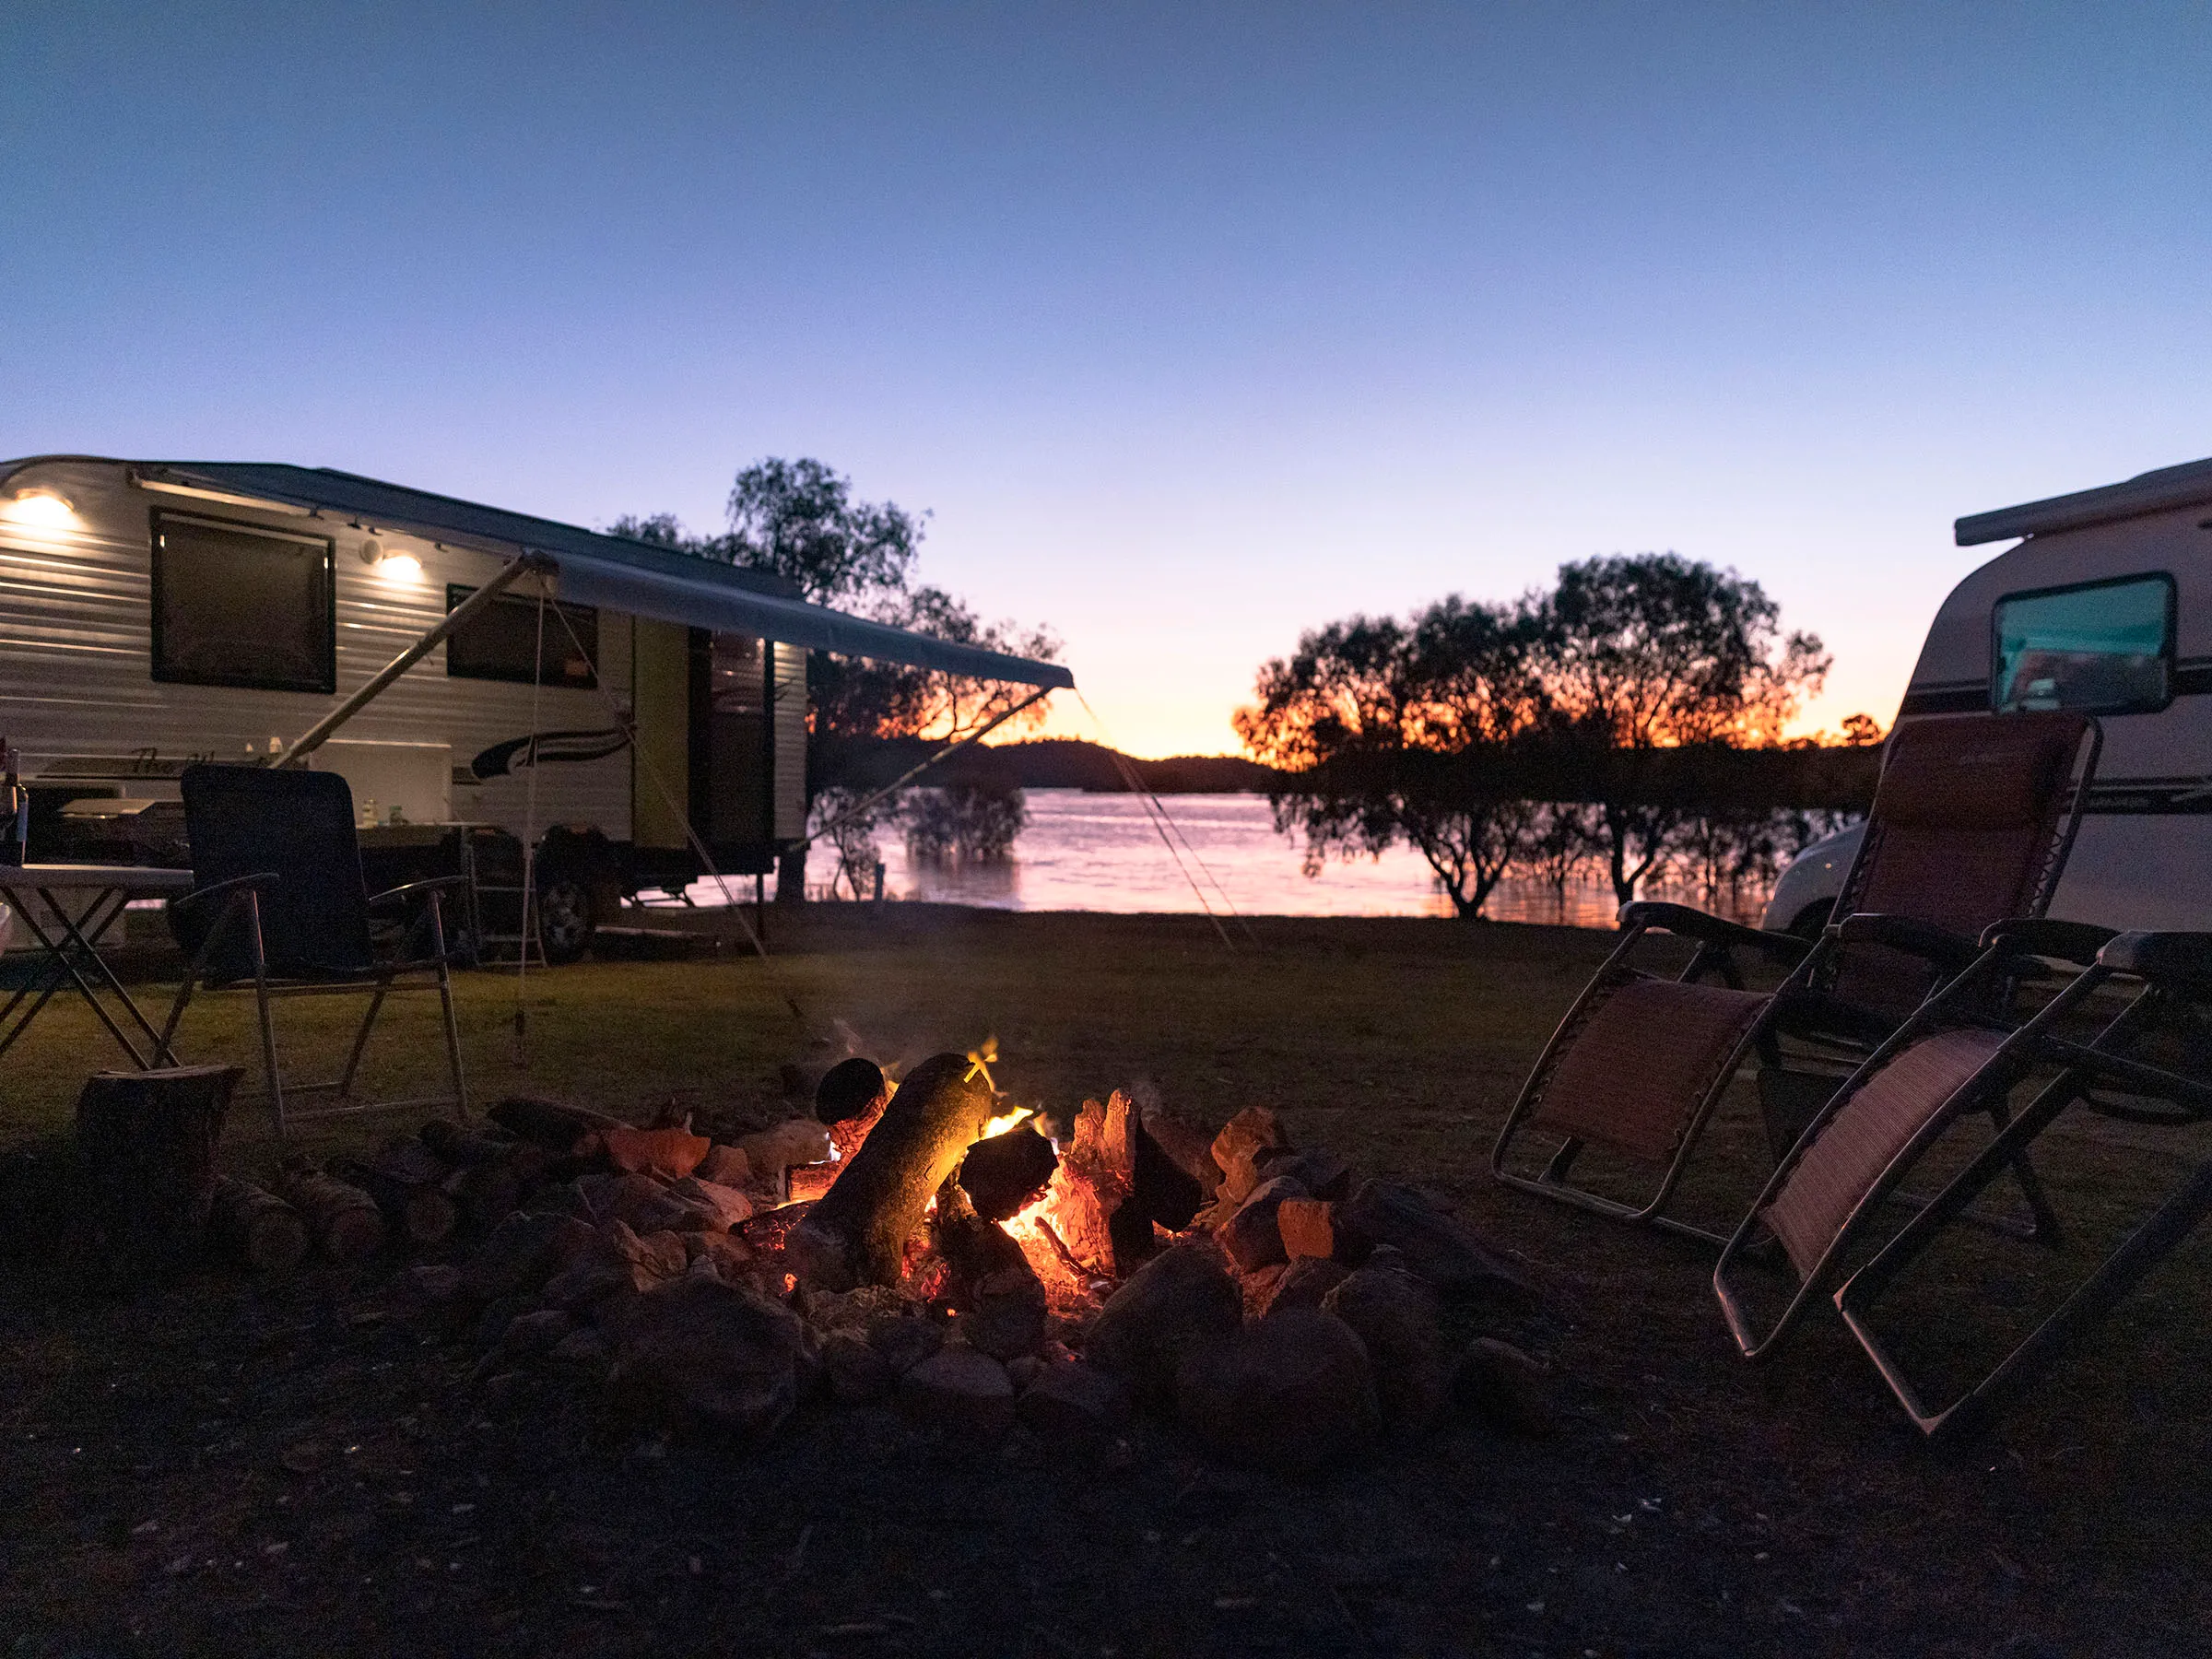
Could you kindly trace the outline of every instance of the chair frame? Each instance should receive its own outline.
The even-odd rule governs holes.
[[[424,912],[409,928],[408,936],[428,930],[429,956],[407,956],[406,937],[392,959],[369,971],[327,981],[270,973],[261,921],[260,893],[280,878],[274,873],[256,873],[209,884],[171,901],[177,907],[219,906],[174,998],[160,1040],[166,1052],[221,939],[233,928],[242,930],[252,965],[265,1084],[280,1141],[292,1123],[372,1112],[450,1107],[464,1123],[469,1116],[441,904],[442,890],[465,884],[466,875],[419,879],[372,896],[365,901],[371,912],[421,898]],[[388,1101],[354,1101],[350,1094],[368,1041],[387,997],[394,992],[435,989],[440,998],[452,1094]],[[293,1095],[334,1094],[341,1103],[305,1112],[288,1109],[275,1039],[272,1003],[277,997],[367,994],[371,998],[341,1074],[335,1079],[290,1085]],[[432,974],[429,983],[402,983],[403,978]],[[205,989],[218,993],[230,987],[207,984]]]
[[[1872,1327],[1871,1312],[1883,1294],[1987,1186],[2071,1105],[2124,1122],[2178,1128],[2212,1120],[2212,1085],[2114,1053],[2171,1002],[2212,1003],[2212,935],[2134,933],[2117,936],[2053,1004],[2006,1041],[2023,1066],[2052,1058],[2064,1063],[2058,1076],[1900,1232],[1833,1293],[1835,1307],[1908,1416],[1929,1439],[1959,1439],[1986,1425],[2052,1366],[2067,1342],[2102,1318],[2212,1211],[2212,1159],[2199,1164],[2070,1295],[1976,1382],[1945,1405],[1930,1406],[1909,1371]],[[2051,1034],[2057,1020],[2116,977],[2141,980],[2143,992],[2089,1043],[2071,1042]],[[2168,1100],[2170,1109],[2152,1112],[2096,1100],[2088,1091],[2098,1083],[2110,1083]]]
[[[2072,963],[2076,979],[2114,934],[2088,924],[2023,919],[1996,923],[1983,934],[1977,959],[1936,991],[1839,1086],[1783,1159],[1724,1247],[1713,1271],[1713,1286],[1732,1337],[1744,1359],[1759,1363],[1770,1358],[1840,1277],[1840,1265],[1893,1201],[1925,1206],[1900,1191],[1902,1180],[1920,1157],[1965,1116],[1985,1112],[2000,1137],[2013,1122],[2006,1097],[2030,1064],[2009,1039],[2018,1030],[2044,1031],[2079,1005],[2073,983],[2024,1024],[2001,1018],[1991,1011],[2012,1005],[2024,980],[2038,974],[2042,959]],[[1754,1329],[1751,1312],[1731,1270],[1746,1265],[1759,1265],[1764,1213],[1831,1123],[1859,1089],[1905,1050],[1936,1031],[1962,1028],[2005,1031],[2009,1040],[1938,1106],[1855,1204],[1813,1268],[1801,1276],[1783,1310],[1763,1333]],[[2006,1161],[2024,1194],[2032,1220],[2024,1230],[1978,1217],[1963,1218],[2040,1243],[2056,1244],[2061,1224],[2025,1151]]]
[[[1846,943],[1878,944],[1920,959],[1936,971],[1928,994],[1935,994],[1981,957],[1979,942],[1908,916],[1852,915],[1847,908],[1870,880],[1877,837],[1867,835],[1846,877],[1836,905],[1853,927],[1831,922],[1817,941],[1746,926],[1679,904],[1632,900],[1618,912],[1623,937],[1560,1022],[1529,1074],[1492,1147],[1491,1175],[1508,1187],[1724,1249],[1729,1236],[1665,1214],[1711,1119],[1745,1064],[1756,1052],[1768,1065],[1780,1066],[1780,1038],[1804,1034],[1785,1030],[1785,1014],[1815,1007],[1832,1023],[1817,1039],[1853,1048],[1853,1059],[1893,1035],[1899,1021],[1825,996],[1821,989]],[[1630,978],[1657,978],[1634,968],[1630,960],[1645,934],[1670,933],[1693,940],[1697,948],[1676,982],[1689,984],[1712,973],[1733,990],[1744,987],[1734,952],[1743,950],[1792,965],[1790,972],[1735,1044],[1700,1099],[1690,1108],[1655,1191],[1641,1205],[1571,1184],[1569,1173],[1586,1142],[1567,1136],[1536,1175],[1520,1173],[1507,1164],[1513,1144],[1541,1106],[1548,1078],[1597,1006]],[[2100,723],[2087,717],[2072,766],[2065,808],[2059,813],[2025,917],[2041,919],[2070,855],[2102,749]]]

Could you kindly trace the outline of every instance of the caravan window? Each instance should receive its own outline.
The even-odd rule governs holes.
[[[2159,574],[2012,595],[1999,601],[1994,614],[1995,673],[1992,703],[1998,712],[2066,709],[2106,713],[2156,711],[2170,702],[2176,592],[2171,577]]]
[[[489,607],[447,638],[446,649],[448,677],[497,680],[588,689],[597,686],[593,665],[598,653],[596,608],[571,605],[548,606],[543,619],[542,654],[540,658],[538,602],[535,598],[509,594],[495,598]],[[473,586],[448,584],[445,606],[449,613],[477,591]]]
[[[335,689],[334,549],[331,541],[157,512],[152,529],[152,677],[158,681],[331,694]]]

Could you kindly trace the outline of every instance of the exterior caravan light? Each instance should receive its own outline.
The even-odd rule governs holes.
[[[386,548],[374,538],[363,541],[359,554],[362,561],[370,566],[382,580],[397,584],[414,582],[423,574],[421,561],[417,556],[405,550]]]
[[[76,523],[73,504],[58,492],[43,487],[32,487],[17,492],[0,505],[0,517],[11,523],[37,529],[64,529]]]

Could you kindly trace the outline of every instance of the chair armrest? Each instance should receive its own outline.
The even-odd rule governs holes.
[[[1795,935],[1747,927],[1682,904],[1639,900],[1621,906],[1616,921],[1623,931],[1634,927],[1657,928],[1697,940],[1701,944],[1753,949],[1794,963],[1810,951],[1809,942]]]
[[[1913,918],[1886,913],[1859,912],[1830,924],[1825,935],[1842,944],[1877,944],[1912,955],[1943,967],[1962,968],[1974,960],[1981,949],[1974,939]]]
[[[2082,966],[2096,962],[2101,949],[2119,935],[2113,930],[2090,924],[2041,918],[2010,918],[1992,924],[1981,935],[1980,944],[1983,950],[2003,947],[2008,953],[2049,957]]]
[[[274,872],[260,872],[209,884],[173,898],[168,901],[170,908],[177,909],[194,906],[246,888],[256,889],[280,880],[280,876]]]
[[[2098,966],[2149,979],[2212,982],[2212,934],[2198,932],[2126,932],[2116,936],[2098,953]]]
[[[465,884],[469,878],[466,875],[453,875],[445,877],[421,879],[406,883],[368,898],[367,904],[372,908],[432,891]]]

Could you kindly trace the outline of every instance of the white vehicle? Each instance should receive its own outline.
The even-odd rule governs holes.
[[[23,751],[32,801],[29,856],[173,863],[185,855],[177,778],[195,759],[312,765],[345,774],[364,820],[363,862],[386,886],[443,862],[483,877],[486,859],[507,866],[507,904],[518,919],[523,846],[534,842],[541,941],[554,960],[578,953],[621,897],[654,888],[678,893],[702,873],[701,849],[723,874],[764,873],[806,830],[806,651],[821,650],[1041,688],[1073,685],[1067,670],[922,636],[803,602],[782,579],[689,557],[666,548],[336,472],[285,465],[45,456],[0,464],[0,737]]]
[[[2212,929],[2212,459],[2149,472],[2120,484],[1959,519],[1954,529],[1960,547],[2022,538],[1961,581],[1938,609],[1899,712],[1900,720],[1927,713],[2070,709],[2096,713],[2105,727],[2101,759],[2077,841],[2049,913],[2113,928]],[[1767,928],[1807,932],[1824,922],[1860,842],[1855,827],[1810,846],[1783,873],[1762,919]]]

